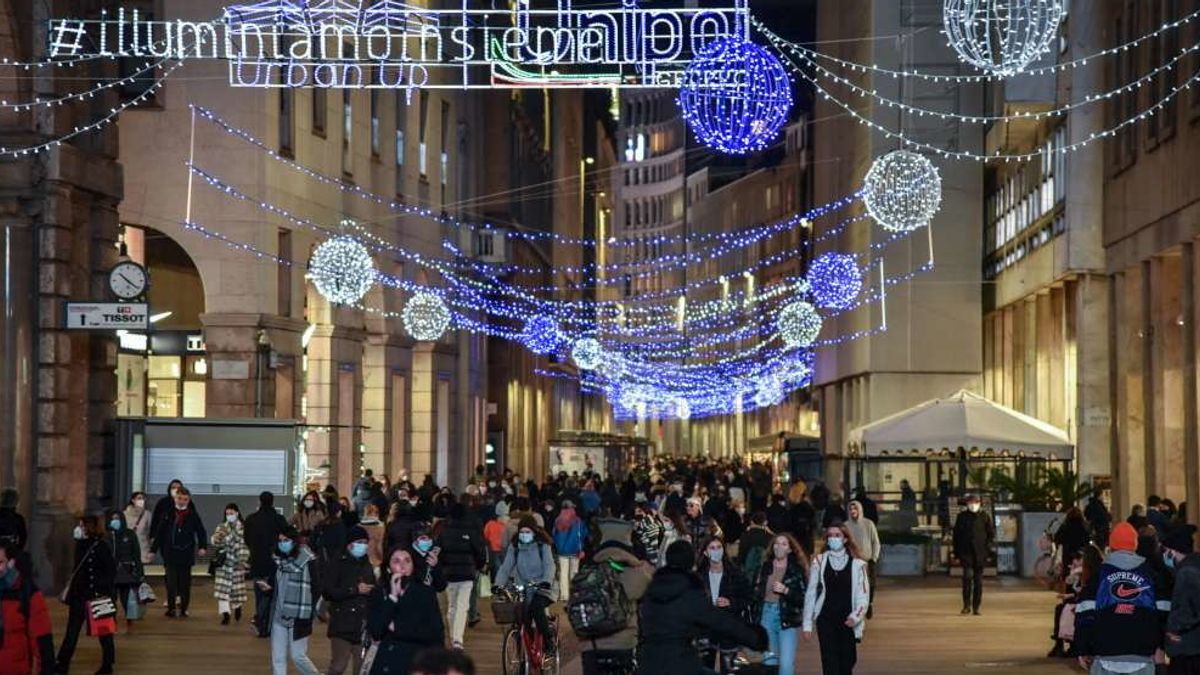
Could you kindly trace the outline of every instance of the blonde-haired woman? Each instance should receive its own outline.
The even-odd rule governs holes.
[[[806,593],[803,622],[804,640],[811,641],[815,623],[818,638],[824,675],[851,675],[857,660],[857,643],[862,637],[866,613],[869,605],[869,584],[866,562],[861,559],[858,548],[848,530],[843,524],[834,524],[825,529],[825,550],[816,556],[811,565]]]

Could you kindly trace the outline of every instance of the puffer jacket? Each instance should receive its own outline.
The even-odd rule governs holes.
[[[486,550],[480,529],[472,519],[449,519],[441,524],[439,533],[436,539],[436,545],[441,547],[439,558],[439,566],[448,582],[458,582],[473,581],[478,571],[483,569],[486,558]]]
[[[615,542],[611,542],[594,553],[592,560],[598,564],[610,564],[620,567],[619,579],[627,597],[635,609],[644,595],[656,569],[650,562],[640,559],[631,548]],[[593,640],[579,640],[580,651],[602,650],[609,651],[625,651],[634,649],[637,645],[638,627],[636,610],[626,628],[611,635]]]
[[[135,531],[129,529],[123,513],[114,512],[122,522],[121,528],[116,531],[109,531],[105,539],[112,550],[115,563],[115,571],[114,584],[121,586],[128,586],[141,583],[144,576],[141,550],[138,537]]]
[[[325,576],[323,596],[329,603],[328,636],[332,638],[336,637],[357,645],[363,636],[368,616],[369,594],[363,595],[358,592],[358,584],[363,583],[374,587],[376,583],[373,568],[368,557],[356,558],[344,550],[339,557],[330,564]]]
[[[787,568],[784,573],[782,582],[788,589],[788,594],[779,596],[779,605],[782,628],[799,627],[803,625],[808,570],[793,554],[789,554]],[[755,582],[753,618],[756,622],[761,620],[763,607],[767,590],[768,581],[773,571],[773,560],[767,559],[756,573]]]
[[[1173,658],[1186,656],[1193,657],[1200,656],[1200,554],[1192,553],[1178,567],[1170,612],[1167,624],[1166,652]]]
[[[693,643],[694,638],[705,636],[763,651],[768,645],[765,629],[744,622],[713,606],[705,586],[695,574],[668,566],[656,572],[640,604],[639,621],[638,673],[645,675],[693,675],[702,672],[702,663]]]

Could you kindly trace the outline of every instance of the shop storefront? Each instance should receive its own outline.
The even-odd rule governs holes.
[[[208,366],[202,334],[188,331],[161,331],[148,334],[129,332],[119,334],[117,415],[124,417],[204,417],[205,413]]]

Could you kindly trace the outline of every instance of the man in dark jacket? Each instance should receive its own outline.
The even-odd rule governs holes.
[[[329,603],[328,635],[331,641],[331,661],[326,675],[341,675],[353,659],[353,674],[360,673],[362,666],[361,640],[366,625],[369,596],[375,586],[374,571],[368,558],[369,538],[365,529],[358,525],[349,529],[346,544],[337,558],[332,561],[325,575],[324,597]]]
[[[696,675],[705,672],[693,643],[694,638],[703,635],[712,639],[738,644],[757,650],[764,650],[769,642],[762,626],[753,626],[713,606],[703,582],[692,572],[696,553],[690,543],[680,539],[667,548],[665,567],[656,572],[640,604],[639,625],[638,672],[644,674]]]
[[[739,543],[737,561],[738,566],[749,574],[756,574],[759,567],[763,561],[768,559],[767,552],[770,548],[774,534],[767,526],[767,517],[762,511],[754,513],[751,517],[751,524],[742,536]]]
[[[410,502],[401,501],[398,505],[395,519],[390,522],[387,529],[387,551],[398,547],[409,548],[416,537],[417,532],[427,528],[427,523],[421,519]]]
[[[1164,581],[1146,559],[1135,553],[1138,543],[1138,533],[1127,523],[1119,523],[1110,534],[1110,554],[1082,592],[1076,610],[1075,644],[1083,666],[1090,667],[1093,674],[1123,673],[1135,675],[1155,675],[1154,655],[1163,645],[1164,628],[1167,624],[1171,603]]]
[[[1176,575],[1170,613],[1167,621],[1166,650],[1171,659],[1171,675],[1191,675],[1200,672],[1200,555],[1192,551],[1180,560],[1183,553],[1168,552],[1176,562]]]
[[[979,615],[981,606],[983,573],[995,536],[994,526],[990,513],[981,510],[981,501],[978,495],[969,495],[967,499],[967,509],[958,514],[953,530],[953,552],[960,562],[963,570],[962,592],[963,606],[961,613]]]
[[[439,531],[435,539],[435,546],[439,548],[438,564],[447,583],[447,623],[453,648],[462,648],[471,594],[478,572],[483,569],[486,558],[486,548],[483,541],[481,528],[467,514],[465,504],[457,501],[451,507],[449,519],[439,524]]]
[[[255,588],[255,612],[254,623],[259,637],[265,638],[269,636],[270,622],[271,592],[263,589],[264,583],[268,586],[272,584],[276,572],[273,556],[279,535],[288,529],[287,519],[273,507],[274,494],[265,490],[260,495],[260,509],[246,518],[244,527],[245,539],[250,552],[250,564],[249,577]]]
[[[1112,517],[1102,499],[1103,491],[1098,487],[1093,490],[1092,496],[1084,510],[1084,516],[1088,523],[1094,543],[1102,549],[1107,546],[1108,536],[1112,523]]]
[[[206,556],[207,533],[191,500],[190,490],[181,486],[175,492],[173,511],[163,521],[154,539],[159,552],[164,561],[168,608],[165,616],[176,617],[176,599],[178,596],[180,616],[186,618],[190,602],[191,574],[197,555]]]

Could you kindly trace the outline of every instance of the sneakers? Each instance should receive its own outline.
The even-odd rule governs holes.
[[[452,649],[456,651],[465,651],[464,644],[459,641],[454,641],[452,644]]]
[[[165,616],[169,618],[175,618],[176,616],[176,611],[173,609],[169,609],[165,612]]]
[[[963,615],[967,615],[971,613],[971,609],[969,607],[965,606],[964,606],[961,611],[960,613]]]

